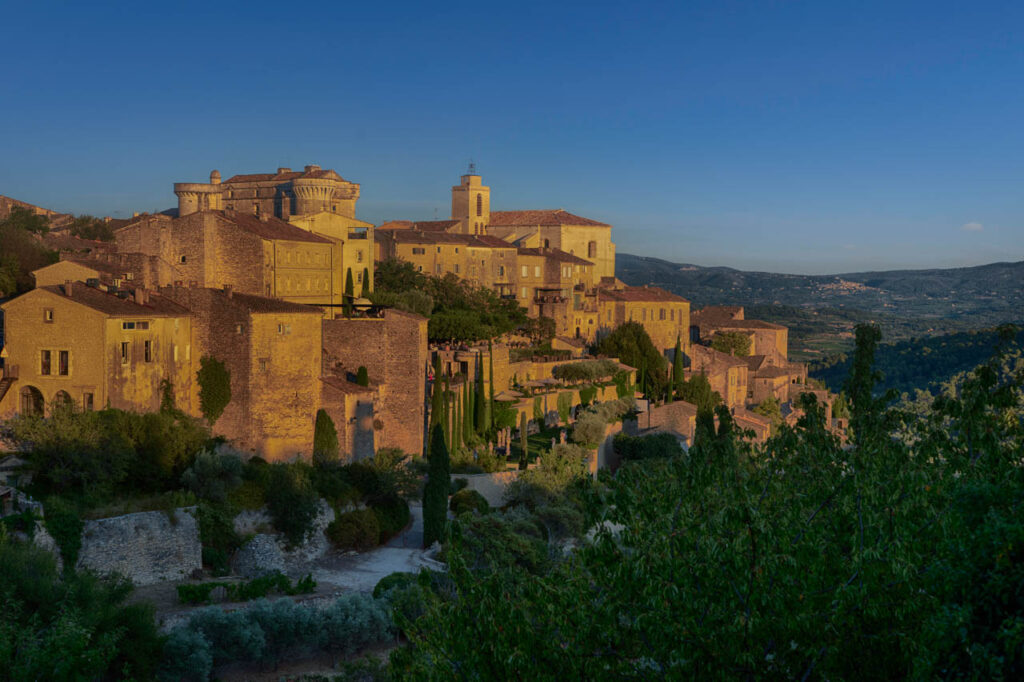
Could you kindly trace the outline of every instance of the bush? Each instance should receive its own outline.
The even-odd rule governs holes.
[[[477,491],[466,488],[461,490],[454,494],[451,498],[449,507],[455,516],[459,516],[464,513],[475,511],[481,514],[487,514],[490,510],[490,506],[485,498]]]
[[[417,583],[417,574],[408,572],[394,572],[379,580],[375,586],[372,594],[375,599],[383,597],[385,593],[397,587],[403,587],[408,585]]]
[[[234,514],[223,505],[215,505],[203,502],[197,506],[196,513],[203,550],[203,563],[210,567],[214,575],[226,575],[229,571],[229,563],[231,555],[242,545],[242,539],[234,530]]]
[[[285,535],[289,543],[293,546],[301,544],[312,530],[312,524],[319,511],[319,498],[310,480],[309,467],[301,463],[287,464],[279,463],[270,466],[270,482],[266,489],[267,505],[276,529]]]
[[[336,512],[361,500],[363,495],[355,486],[350,483],[344,467],[340,466],[336,461],[327,462],[323,461],[317,461],[311,474],[313,484],[319,494]]]
[[[273,572],[244,583],[234,582],[210,582],[180,585],[176,588],[179,602],[185,604],[209,603],[213,589],[220,587],[225,589],[227,601],[246,601],[262,598],[273,592],[286,595],[308,594],[314,592],[317,584],[310,573],[293,584],[288,577],[279,572]]]
[[[211,426],[219,419],[231,399],[230,373],[222,361],[204,355],[200,360],[200,368],[197,373],[196,377],[199,389],[200,410]]]
[[[613,443],[614,450],[622,460],[638,460],[662,458],[668,458],[681,455],[683,451],[677,439],[672,434],[664,433],[635,437],[620,433],[615,436]]]
[[[338,460],[339,444],[335,424],[325,410],[319,409],[316,414],[314,429],[313,462],[317,463]]]
[[[244,464],[238,453],[226,446],[222,445],[213,451],[205,450],[198,453],[190,466],[180,478],[184,487],[194,493],[197,497],[216,503],[222,503],[226,501],[229,493],[241,484]]]
[[[377,518],[379,530],[379,544],[383,544],[406,528],[411,519],[411,515],[408,503],[397,495],[393,495],[371,502],[369,506]]]
[[[607,424],[601,417],[593,413],[587,412],[579,417],[574,426],[571,435],[573,441],[581,445],[593,447],[599,445],[604,438]]]
[[[377,546],[379,542],[381,532],[377,516],[372,509],[364,509],[350,512],[343,514],[330,523],[325,532],[328,538],[335,547],[341,549],[367,550]]]
[[[579,389],[580,402],[582,406],[587,407],[593,402],[597,395],[597,386],[587,386]]]
[[[556,503],[542,506],[536,509],[534,513],[547,530],[549,538],[558,539],[573,537],[582,537],[585,523],[584,515],[577,509],[566,503]]]
[[[47,530],[54,539],[59,548],[64,565],[66,571],[73,571],[77,562],[82,543],[82,533],[84,524],[78,511],[73,505],[58,497],[50,497],[45,501],[44,506],[45,517],[44,522]]]
[[[569,422],[572,404],[573,393],[563,392],[558,395],[557,400],[557,409],[561,423],[568,424]]]
[[[252,480],[244,480],[241,484],[230,492],[227,497],[228,504],[232,507],[239,510],[257,510],[266,505],[266,500],[263,487],[258,481]]]

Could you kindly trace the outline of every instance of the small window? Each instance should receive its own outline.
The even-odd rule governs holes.
[[[504,277],[505,275],[505,270],[504,266],[499,266],[498,271],[499,277]]]
[[[152,340],[144,340],[144,361],[148,363],[152,361]]]
[[[83,397],[82,403],[84,411],[94,411],[94,394],[91,392],[84,392]]]
[[[44,309],[44,314],[43,318],[45,323],[53,323],[53,317],[54,313],[53,309]]]
[[[291,324],[278,324],[278,333],[282,335],[286,335],[290,334],[291,330]]]
[[[357,263],[362,263],[363,261],[363,252],[364,251],[361,250],[357,251]]]
[[[130,357],[130,346],[129,342],[122,342],[120,345],[120,355],[122,364],[128,364]]]
[[[534,277],[540,277],[540,266],[534,266]]]
[[[476,215],[480,218],[482,215],[482,205],[483,203],[482,198],[482,194],[477,194],[476,199]]]
[[[46,376],[51,375],[51,364],[52,354],[50,350],[41,350],[40,374]]]
[[[597,256],[597,241],[590,241],[588,245],[588,257],[593,258]]]
[[[455,247],[454,251],[457,255],[459,252],[459,247]]]
[[[362,272],[357,272],[356,278],[356,282],[361,284],[363,280],[362,279]]]
[[[265,358],[261,358],[260,360],[259,358],[259,367],[260,371],[266,371],[268,368],[269,361]]]
[[[184,264],[186,263],[187,259],[186,255],[180,255],[179,258],[179,263]]]
[[[69,376],[70,351],[64,350],[58,351],[58,374],[61,376]]]
[[[134,330],[135,328],[135,322],[122,322],[122,329],[125,330]]]
[[[255,215],[259,216],[260,214],[260,206],[258,203],[254,203],[253,206],[253,210]]]
[[[460,268],[459,264],[455,264],[454,267],[454,271],[455,273],[459,273],[460,272]]]
[[[149,328],[149,322],[147,321],[138,321],[136,324],[136,329],[141,330],[148,330]]]
[[[179,360],[179,353],[178,346],[174,344],[173,349],[173,361],[176,362]]]
[[[436,247],[436,253],[441,253],[441,247],[440,246]]]
[[[522,276],[527,278],[528,274],[528,266],[524,265],[522,267]]]
[[[418,272],[423,272],[423,267],[424,266],[420,265],[416,267]]]
[[[662,321],[666,319],[666,313],[665,309],[660,309],[660,318],[658,318]]]
[[[526,298],[527,296],[527,288],[522,286],[521,291],[521,298]]]
[[[244,334],[245,328],[246,327],[242,324],[237,324],[236,327],[236,334],[240,335]]]

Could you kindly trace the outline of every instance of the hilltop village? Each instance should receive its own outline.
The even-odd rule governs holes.
[[[376,226],[355,217],[361,186],[317,165],[223,178],[213,170],[207,182],[175,182],[176,209],[111,222],[112,240],[76,239],[64,230],[70,218],[3,197],[0,218],[19,207],[45,215],[52,223],[46,238],[60,259],[33,272],[35,288],[4,303],[3,372],[0,382],[0,419],[17,414],[47,414],[55,403],[73,403],[85,411],[109,407],[140,412],[156,411],[169,400],[187,415],[204,416],[202,379],[207,364],[224,368],[231,396],[211,425],[215,434],[271,462],[311,455],[317,414],[323,410],[335,424],[343,458],[352,462],[387,447],[418,455],[424,452],[433,383],[443,381],[455,392],[488,396],[488,412],[501,409],[505,426],[485,448],[505,452],[515,426],[530,433],[573,421],[582,406],[623,397],[637,398],[637,430],[672,433],[686,445],[693,441],[698,408],[674,390],[699,376],[730,412],[735,422],[762,442],[780,422],[799,418],[798,396],[810,392],[825,406],[828,423],[840,432],[844,424],[829,411],[836,396],[807,385],[806,366],[787,360],[787,328],[745,317],[743,307],[708,307],[693,311],[687,299],[656,287],[628,286],[616,278],[612,225],[563,210],[491,210],[491,190],[472,167],[451,190],[451,218],[442,221],[395,220]],[[531,319],[546,321],[531,333],[516,330],[473,342],[431,338],[427,316],[374,301],[377,268],[397,265],[424,277],[454,278],[522,308]],[[653,392],[642,368],[593,356],[603,339],[631,322],[641,326],[665,362],[667,392]],[[584,384],[564,367],[590,364],[593,382]],[[614,461],[599,454],[591,468]]]

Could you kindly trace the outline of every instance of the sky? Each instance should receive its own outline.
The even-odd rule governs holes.
[[[911,267],[953,267],[1024,258],[1024,2],[779,1],[591,2],[310,2],[299,3],[4,3],[0,63],[0,193],[64,212],[124,216],[176,206],[173,182],[205,181],[214,167],[225,176],[318,164],[362,185],[356,216],[369,221],[446,218],[450,211],[450,190],[472,160],[492,192],[492,209],[560,208],[612,224],[618,251],[682,262],[780,272],[826,273]]]

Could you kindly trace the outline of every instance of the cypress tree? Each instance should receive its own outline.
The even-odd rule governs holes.
[[[525,412],[521,413],[520,424],[521,451],[522,453],[520,461],[520,469],[525,469],[528,461],[528,453],[527,416]]]
[[[448,379],[445,377],[443,383],[443,402],[444,408],[443,421],[445,433],[445,442],[449,452],[451,447],[452,439],[452,413]]]
[[[680,337],[677,334],[677,341],[674,352],[672,367],[672,379],[670,391],[674,393],[680,391],[684,378],[684,371]]]
[[[430,428],[440,423],[443,415],[443,397],[441,379],[441,364],[439,353],[435,358],[433,388],[431,403]]]
[[[367,293],[372,289],[371,285],[371,281],[369,275],[368,268],[364,267],[363,274],[361,289],[361,296],[366,296]]]
[[[482,355],[478,352],[477,357],[477,369],[475,399],[475,426],[477,433],[482,434],[487,431],[488,425],[488,419],[484,393],[482,359]]]
[[[487,424],[492,431],[495,427],[494,418],[495,390],[494,390],[493,353],[493,343],[491,339],[488,341],[489,357],[489,399],[487,407]]]
[[[346,317],[351,317],[353,311],[354,287],[352,272],[350,268],[347,270],[346,277],[343,300],[343,312]]]
[[[452,401],[453,402],[452,415],[451,453],[457,455],[461,449],[461,440],[463,432],[462,421],[462,408],[463,402],[460,388],[453,394]]]
[[[463,394],[463,444],[467,445],[472,438],[474,424],[473,415],[473,401],[471,397],[473,386],[471,382],[467,379],[464,385]]]
[[[331,418],[325,410],[321,409],[316,412],[314,435],[313,456],[314,462],[321,462],[337,460],[339,451],[339,444],[335,426]]]
[[[356,381],[357,385],[365,387],[369,385],[369,380],[367,368],[364,366],[359,366],[357,370]]]
[[[431,430],[429,468],[423,497],[424,547],[429,547],[436,541],[443,540],[446,521],[448,498],[450,487],[450,461],[442,426],[438,423]]]

